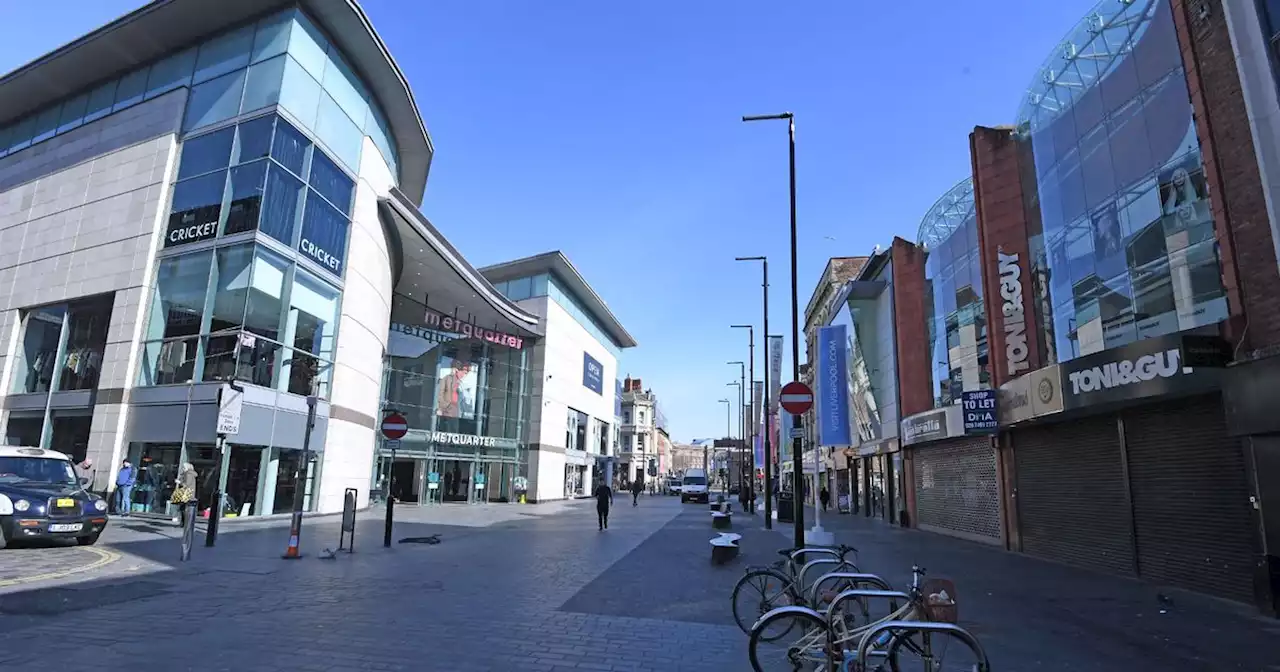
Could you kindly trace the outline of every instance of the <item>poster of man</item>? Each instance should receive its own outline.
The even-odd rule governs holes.
[[[438,372],[436,411],[438,416],[448,418],[475,419],[477,393],[477,372],[473,363],[463,353],[450,356],[441,354]]]

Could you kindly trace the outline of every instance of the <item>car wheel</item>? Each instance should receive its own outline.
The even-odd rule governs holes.
[[[76,540],[79,546],[93,546],[98,540],[101,533],[95,533],[90,535],[77,537]]]

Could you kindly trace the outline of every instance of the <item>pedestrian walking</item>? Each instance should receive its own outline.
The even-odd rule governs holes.
[[[197,501],[195,489],[197,478],[197,474],[192,463],[184,463],[175,483],[175,489],[170,501],[179,508],[180,517],[179,521],[181,526],[185,527],[187,522],[188,508],[189,503]]]
[[[125,459],[122,463],[116,478],[116,514],[127,518],[132,504],[132,490],[136,481],[136,474],[129,460]]]
[[[643,481],[637,480],[632,483],[631,489],[633,496],[633,507],[638,505],[638,497],[643,492],[644,486]]]
[[[87,458],[76,466],[77,476],[83,488],[87,491],[91,492],[94,485],[96,474],[93,462],[91,458]]]
[[[829,491],[827,487],[823,486],[820,491],[819,495],[821,504],[824,512],[828,510],[829,507],[830,495]]]
[[[594,495],[597,500],[597,509],[599,529],[604,530],[608,528],[608,517],[610,508],[613,502],[613,490],[606,484],[602,482],[595,490]]]

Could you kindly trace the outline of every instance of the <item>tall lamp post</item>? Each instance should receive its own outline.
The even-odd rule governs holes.
[[[768,259],[762,255],[752,257],[737,257],[734,261],[762,261],[763,324],[762,329],[764,336],[764,373],[763,384],[764,394],[761,403],[762,415],[768,415],[771,389],[769,376],[770,370],[769,354],[768,301]],[[766,529],[772,529],[772,487],[773,476],[769,426],[767,419],[763,428],[764,483],[763,488],[765,525]]]
[[[750,401],[748,417],[746,423],[750,430],[744,435],[744,440],[749,436],[750,440],[747,447],[750,457],[749,486],[747,503],[750,514],[755,515],[755,465],[754,445],[758,429],[755,416],[756,405],[761,401],[755,398],[754,357],[754,325],[731,325],[731,328],[742,329],[747,329],[749,336],[749,354],[748,363],[749,375],[743,381],[750,381],[748,397]]]
[[[726,438],[732,438],[731,419],[731,412],[732,402],[728,398],[719,400],[719,402],[725,404],[726,412]],[[722,482],[722,486],[724,487],[724,492],[727,492],[727,484]]]
[[[793,381],[800,381],[799,360],[799,326],[797,264],[796,187],[795,132],[794,114],[790,112],[767,115],[749,115],[741,117],[743,122],[751,122],[769,120],[788,120],[789,156],[790,228],[791,320],[791,340],[793,359]],[[795,547],[804,547],[804,541],[803,498],[797,495],[794,499],[795,512],[794,536]],[[802,440],[796,431],[797,437],[793,439],[793,465],[797,485],[803,472]],[[793,428],[801,428],[801,417],[793,416]]]
[[[738,388],[739,396],[738,402],[739,416],[739,430],[738,441],[743,441],[743,431],[745,427],[743,408],[743,383],[736,381],[727,383],[727,386],[734,386]],[[734,446],[730,448],[731,454],[737,454],[740,458],[738,470],[739,474],[739,486],[741,486],[741,475],[740,471],[741,457],[739,446]],[[730,458],[729,471],[728,477],[731,481],[735,469]],[[733,362],[741,365],[743,362]]]

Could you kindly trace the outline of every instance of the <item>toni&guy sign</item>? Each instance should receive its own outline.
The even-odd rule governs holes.
[[[1026,322],[1024,313],[1022,272],[1018,254],[1006,254],[1001,250],[997,250],[1000,281],[1000,295],[1003,301],[1001,310],[1005,340],[1005,353],[1008,366],[1008,375],[1012,377],[1029,368],[1028,357],[1029,352],[1026,335]]]
[[[1222,339],[1189,334],[1175,334],[1167,336],[1139,340],[1123,346],[1084,356],[1061,364],[1065,403],[1066,408],[1076,408],[1096,404],[1172,394],[1192,394],[1217,388],[1219,384],[1217,373],[1225,363],[1198,356]]]

